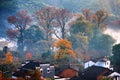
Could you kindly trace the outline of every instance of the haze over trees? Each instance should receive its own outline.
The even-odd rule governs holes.
[[[33,23],[36,21],[37,24],[32,26],[27,27],[32,20],[28,13],[25,10],[21,11],[18,12],[18,17],[13,16],[9,16],[8,19],[9,22],[13,24],[14,24],[15,28],[13,29],[9,29],[7,30],[7,34],[10,39],[17,39],[18,49],[19,51],[20,49],[23,51],[30,51],[35,54],[40,55],[42,54],[40,53],[45,53],[49,52],[50,55],[53,56],[54,52],[52,45],[57,39],[63,39],[67,38],[71,41],[73,46],[73,50],[75,50],[78,56],[78,60],[80,57],[83,61],[84,60],[87,58],[89,59],[94,57],[95,58],[103,56],[109,56],[111,55],[111,51],[112,45],[114,42],[114,41],[110,36],[103,33],[102,31],[105,31],[106,29],[107,28],[105,23],[108,17],[108,12],[103,10],[99,10],[92,14],[90,9],[83,9],[83,12],[81,13],[76,13],[78,14],[68,12],[66,9],[62,9],[54,7],[42,7],[33,14]],[[96,56],[91,56],[94,54]],[[29,45],[34,44],[31,46]]]
[[[117,45],[113,45],[115,44],[115,40],[111,37],[112,36],[104,33],[108,29],[114,29],[115,31],[119,31],[120,17],[120,0],[23,0],[25,1],[19,0],[0,0],[4,3],[0,3],[0,9],[1,13],[0,18],[0,38],[5,38],[5,42],[0,40],[0,47],[2,47],[2,50],[0,52],[0,60],[3,62],[0,62],[0,73],[4,72],[8,70],[12,73],[12,68],[13,66],[13,70],[17,68],[23,62],[21,61],[30,60],[36,60],[42,62],[49,62],[54,64],[59,63],[62,65],[73,64],[79,64],[94,58],[99,58],[107,56],[107,57],[111,57],[112,64],[116,67],[116,71],[119,70],[119,44]],[[41,73],[37,70],[29,72],[32,77],[31,80],[36,78],[41,80]],[[18,49],[10,49],[9,46],[13,46]],[[115,26],[114,27],[110,24],[115,24]],[[5,76],[0,76],[0,78],[1,78]]]
[[[7,19],[10,24],[8,25],[12,24],[12,26],[7,26],[9,27],[6,32],[8,38],[12,41],[18,42],[17,43],[18,51],[25,53],[29,50],[32,54],[34,59],[35,55],[34,56],[33,54],[36,54],[42,57],[43,55],[44,57],[49,53],[53,58],[54,52],[55,54],[54,49],[51,45],[58,39],[68,39],[72,44],[72,48],[75,52],[76,55],[80,55],[76,57],[78,57],[84,60],[86,58],[93,58],[104,56],[110,56],[112,49],[111,51],[112,46],[114,43],[114,41],[110,35],[104,34],[104,32],[107,28],[107,24],[108,24],[110,20],[115,18],[119,19],[118,13],[115,11],[117,10],[119,11],[118,7],[119,1],[114,0],[114,6],[110,5],[113,1],[108,2],[110,1],[107,0],[103,3],[104,2],[98,0],[94,1],[93,0],[89,1],[87,0],[85,1],[81,0],[81,1],[78,0],[74,1],[68,0],[64,1],[64,0],[59,1],[55,0],[56,4],[53,4],[53,1],[50,1],[42,0],[38,3],[40,4],[39,8],[35,8],[35,4],[36,5],[38,1],[24,1],[27,2],[23,5],[21,1],[16,2],[16,8],[20,8],[24,10],[19,10],[18,10],[16,14],[14,13],[15,15],[10,14]],[[101,6],[100,8],[100,4],[97,3],[101,3],[106,4]],[[28,6],[27,7],[28,2],[30,6],[29,8],[27,8]],[[94,5],[97,5],[98,5],[98,7],[94,8]],[[22,4],[21,8],[18,3]],[[31,7],[32,8],[35,10],[30,10],[30,7]],[[81,4],[85,4],[86,2],[86,5],[78,5]],[[73,2],[73,3],[70,7],[71,2]],[[47,53],[44,56],[43,53]],[[88,6],[88,1],[90,4]],[[52,4],[54,6],[49,6]],[[104,5],[105,6],[107,7],[105,9]],[[90,8],[88,10],[87,6],[88,7]],[[34,4],[30,4],[33,2]],[[11,3],[14,2],[13,0]],[[95,4],[92,6],[90,5]],[[25,10],[26,8],[28,11]],[[113,15],[115,16],[110,16]]]

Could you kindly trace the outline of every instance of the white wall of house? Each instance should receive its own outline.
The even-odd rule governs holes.
[[[84,69],[85,69],[94,65],[96,64],[92,61],[89,61],[84,64]]]
[[[84,63],[84,69],[85,69],[94,65],[97,66],[108,68],[110,69],[110,60],[105,60],[107,61],[97,61],[96,63],[92,61],[87,61],[89,62]]]
[[[97,61],[95,64],[95,66],[105,67],[106,68],[110,68],[110,61],[108,60],[106,61]]]

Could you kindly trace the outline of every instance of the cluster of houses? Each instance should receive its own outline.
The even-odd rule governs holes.
[[[43,63],[36,61],[31,60],[27,61],[24,63],[23,63],[21,67],[14,72],[13,71],[12,77],[14,78],[21,77],[26,78],[30,77],[27,72],[27,71],[32,70],[34,70],[39,69],[41,73],[43,78],[50,78],[56,80],[98,80],[98,78],[100,75],[111,78],[113,80],[120,80],[120,74],[116,72],[113,71],[113,67],[112,69],[110,65],[110,60],[109,60],[105,58],[104,59],[100,59],[96,61],[93,60],[85,62],[84,65],[84,70],[82,71],[80,71],[78,66],[70,64],[69,65],[65,65],[58,67],[54,67],[54,65],[47,63]]]

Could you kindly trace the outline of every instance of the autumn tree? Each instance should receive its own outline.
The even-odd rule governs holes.
[[[51,32],[52,34],[51,30],[52,26],[51,25],[53,18],[54,20],[54,14],[55,16],[54,12],[55,14],[55,7],[42,7],[41,9],[35,12],[34,16],[37,22],[41,27],[45,33],[46,35],[46,40],[49,40],[51,36]]]
[[[27,60],[31,60],[32,58],[32,54],[29,52],[26,53],[26,58]]]
[[[19,10],[16,16],[9,16],[8,18],[8,22],[14,25],[16,27],[13,29],[8,29],[7,34],[9,38],[16,38],[17,40],[18,50],[22,50],[23,52],[24,46],[24,37],[25,35],[23,33],[25,30],[28,24],[29,26],[31,22],[32,21],[29,15],[28,16],[28,12],[25,10],[21,10],[20,12]]]
[[[106,29],[106,26],[104,22],[105,22],[105,21],[108,17],[108,12],[103,10],[100,10],[96,12],[93,16],[93,21],[96,23],[97,27],[103,30]]]
[[[85,52],[86,50],[87,49],[89,40],[91,39],[93,35],[92,28],[93,28],[92,23],[84,18],[84,17],[81,16],[77,19],[76,20],[71,26],[70,29],[70,37],[69,38],[71,42],[72,40],[73,45],[73,49],[77,48],[79,45],[79,48],[83,49]]]
[[[85,16],[86,20],[92,21],[91,20],[91,18],[90,9],[83,9],[83,15]]]
[[[73,50],[72,51],[72,46],[71,42],[66,39],[60,39],[56,41],[54,45],[55,48],[56,46],[57,50],[54,56],[55,61],[56,60],[60,60],[65,59],[70,60],[68,59],[70,55],[72,58],[76,58],[76,56]]]
[[[56,27],[60,29],[61,33],[61,37],[62,39],[66,38],[67,29],[68,29],[66,26],[67,23],[72,17],[71,13],[65,9],[57,9],[55,13],[56,25],[57,23]],[[56,35],[57,35],[57,34],[56,33]]]
[[[6,62],[7,64],[11,64],[13,61],[13,57],[11,53],[12,52],[7,52],[6,55]]]
[[[50,51],[51,54],[51,50],[52,38],[52,21],[54,20],[55,14],[54,15],[56,8],[54,7],[42,7],[41,9],[36,11],[34,15],[35,20],[37,21],[38,25],[40,25],[40,27],[45,34],[45,39],[48,45],[49,46],[45,48],[49,49],[46,51]]]

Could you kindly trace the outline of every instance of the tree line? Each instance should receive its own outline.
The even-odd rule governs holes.
[[[40,55],[43,57],[47,57],[54,54],[56,50],[54,49],[53,44],[54,44],[56,40],[66,40],[66,39],[72,43],[72,48],[79,59],[87,59],[87,60],[91,58],[105,56],[110,56],[111,52],[112,44],[113,46],[114,41],[111,36],[107,35],[103,33],[106,29],[107,28],[106,21],[109,16],[109,13],[103,10],[96,11],[93,15],[90,10],[91,9],[83,9],[82,13],[72,13],[65,9],[54,7],[48,6],[50,7],[43,7],[33,13],[32,16],[25,10],[22,10],[18,11],[16,15],[12,15],[8,17],[8,22],[15,26],[14,27],[7,30],[6,33],[10,40],[18,41],[17,42],[17,46],[18,46],[17,50],[22,53],[25,51],[30,51],[35,54]]]

